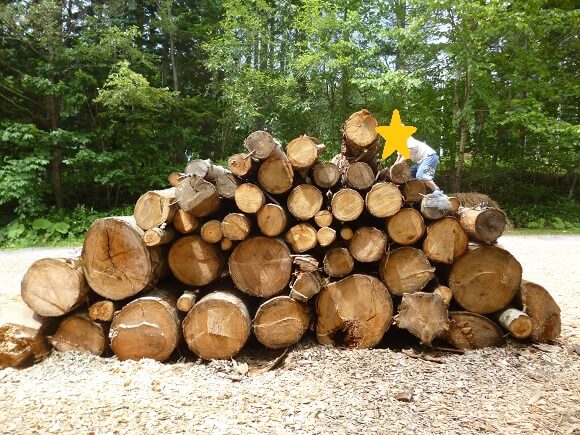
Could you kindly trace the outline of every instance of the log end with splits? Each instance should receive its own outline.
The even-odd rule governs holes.
[[[495,323],[488,318],[475,313],[463,311],[455,311],[449,313],[450,322],[449,329],[445,337],[448,342],[458,349],[467,350],[502,346],[505,342],[501,328]]]
[[[148,191],[141,196],[136,203],[134,210],[134,216],[137,225],[144,230],[158,227],[164,223],[171,221],[178,207],[176,199],[176,188],[173,187],[168,189],[155,191]]]
[[[268,348],[275,349],[285,348],[298,342],[302,337],[308,328],[310,320],[309,312],[307,306],[288,296],[279,296],[268,300],[259,307],[253,321],[253,331],[258,341]]]
[[[411,294],[404,294],[398,310],[398,314],[394,317],[394,323],[399,327],[407,330],[420,339],[421,343],[429,346],[434,339],[445,335],[449,328],[449,322],[447,305],[443,299],[437,294],[431,293],[418,292]]]
[[[476,240],[486,243],[493,244],[503,233],[507,224],[507,219],[505,213],[497,208],[487,207],[477,207],[475,208],[459,208],[458,213],[459,221],[462,226],[469,235]]]
[[[221,268],[221,258],[219,257],[217,248],[212,244],[206,242],[199,236],[195,235],[191,235],[179,239],[171,246],[168,257],[169,267],[178,280],[188,285],[196,286],[200,286],[208,284],[215,280],[218,276]]]
[[[378,127],[378,121],[371,112],[366,109],[354,113],[350,116],[342,127],[343,136],[347,142],[359,147],[367,147],[374,143],[378,139],[378,134],[376,131],[376,127]]]
[[[413,293],[422,290],[434,276],[434,270],[426,256],[421,250],[410,247],[402,247],[392,251],[386,255],[379,266],[379,270],[381,278],[392,294],[400,296],[406,293]]]

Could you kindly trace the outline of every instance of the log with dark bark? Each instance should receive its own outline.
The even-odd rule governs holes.
[[[317,231],[310,223],[301,223],[291,227],[285,234],[285,240],[291,247],[293,252],[298,253],[302,253],[312,249],[317,246],[318,240],[317,235]]]
[[[334,247],[327,251],[324,257],[323,263],[324,271],[329,277],[343,277],[351,273],[354,267],[354,259],[348,249],[341,247]]]
[[[429,259],[432,261],[445,264],[451,264],[466,252],[468,247],[468,239],[467,235],[457,220],[452,217],[446,217],[430,224],[427,228],[427,234],[423,242],[423,250]]]
[[[422,344],[430,345],[435,338],[445,335],[449,327],[449,322],[447,306],[441,297],[432,293],[417,292],[412,294],[407,293],[403,295],[401,303],[398,309],[398,313],[394,318],[394,323],[401,328],[406,329],[419,339]]]
[[[190,235],[179,239],[172,245],[169,251],[168,258],[169,266],[175,277],[184,284],[195,286],[201,286],[209,284],[219,276],[221,268],[221,260],[216,247],[212,244],[205,242],[200,236],[194,235]]]
[[[136,203],[134,210],[134,215],[136,224],[145,231],[171,221],[178,208],[176,197],[176,187],[163,190],[150,191],[143,194]]]
[[[56,332],[50,339],[52,345],[58,350],[62,352],[74,351],[81,353],[90,353],[97,356],[101,356],[105,351],[107,347],[106,331],[102,324],[92,321],[85,312],[81,314],[74,314],[67,317],[62,320]]]
[[[329,162],[324,163],[319,163],[313,166],[312,171],[312,175],[314,183],[319,187],[323,189],[329,189],[335,186],[338,182],[340,178],[340,172],[336,164]]]
[[[243,240],[247,238],[251,230],[251,223],[248,217],[241,213],[230,213],[225,216],[221,223],[223,237],[230,240],[234,241],[238,241]]]
[[[199,227],[199,220],[194,216],[180,209],[175,214],[172,221],[174,227],[179,233],[186,234],[192,233],[194,231]]]
[[[323,198],[322,194],[318,188],[309,184],[300,184],[291,191],[287,201],[287,210],[296,218],[304,221],[312,219],[320,210],[323,202]]]
[[[401,208],[396,214],[389,218],[386,224],[386,229],[389,236],[394,242],[400,245],[413,245],[419,241],[423,236],[425,232],[425,225],[423,217],[420,212],[412,208]]]
[[[387,237],[384,232],[374,227],[360,227],[354,234],[349,243],[348,248],[353,257],[358,261],[365,263],[379,261],[385,255],[387,246]]]
[[[219,195],[216,186],[200,177],[192,176],[182,181],[176,188],[175,194],[180,207],[183,211],[187,212],[196,217],[205,217],[217,211],[221,204]]]
[[[450,322],[449,329],[445,337],[447,341],[457,348],[463,350],[502,346],[505,342],[502,331],[499,326],[488,318],[475,313],[463,311],[455,311],[449,313]]]
[[[521,339],[526,339],[533,333],[533,321],[527,314],[515,308],[510,307],[497,314],[496,316],[498,323],[506,329],[514,338]]]
[[[267,192],[273,194],[282,194],[288,192],[292,187],[294,179],[294,171],[287,159],[278,157],[272,157],[261,163],[258,172],[258,180],[261,187]]]
[[[385,218],[393,216],[402,208],[402,196],[397,186],[391,183],[376,183],[366,195],[365,201],[368,212],[372,215],[378,218]]]
[[[465,231],[474,239],[481,242],[493,244],[503,234],[507,221],[505,213],[497,208],[487,207],[477,207],[475,208],[459,208],[458,213],[459,222]]]
[[[524,280],[517,294],[516,301],[519,307],[531,318],[533,327],[531,338],[540,342],[548,342],[553,340],[559,336],[561,331],[561,320],[560,309],[556,302],[545,288],[535,283]]]
[[[331,200],[331,210],[334,217],[341,222],[350,222],[356,220],[362,213],[364,209],[364,201],[361,195],[355,190],[347,188],[344,188],[339,190],[336,194],[334,194]]]
[[[382,280],[393,295],[401,296],[405,293],[413,293],[422,290],[434,276],[434,269],[430,264],[426,256],[421,250],[410,247],[401,247],[387,254],[379,266],[379,270]]]
[[[254,334],[260,343],[269,348],[274,349],[286,348],[298,342],[302,337],[308,328],[310,319],[309,312],[306,305],[299,302],[288,296],[279,296],[268,300],[260,305],[252,322],[252,327]]]
[[[307,302],[319,293],[323,285],[323,279],[320,273],[316,271],[305,272],[298,272],[294,281],[290,286],[290,297],[302,302]]]
[[[88,309],[88,316],[90,320],[94,321],[109,322],[112,320],[117,309],[117,307],[113,301],[107,300],[103,300],[93,303]]]

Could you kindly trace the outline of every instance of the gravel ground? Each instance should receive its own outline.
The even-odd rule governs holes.
[[[523,264],[524,278],[542,284],[550,291],[562,308],[562,336],[554,346],[525,346],[513,343],[501,348],[440,355],[442,364],[411,358],[398,351],[386,349],[362,350],[342,350],[318,346],[308,340],[291,351],[281,367],[256,376],[242,376],[248,367],[266,366],[278,354],[265,352],[251,359],[246,351],[234,361],[156,363],[150,360],[120,362],[113,358],[98,358],[85,355],[55,353],[43,362],[24,370],[7,369],[0,371],[0,433],[353,433],[495,433],[517,434],[580,433],[580,359],[573,349],[580,341],[580,271],[580,236],[553,236],[504,236],[499,242]],[[0,307],[17,302],[20,278],[31,262],[41,257],[67,255],[71,250],[34,250],[0,252]],[[399,393],[412,393],[410,402],[396,400]]]

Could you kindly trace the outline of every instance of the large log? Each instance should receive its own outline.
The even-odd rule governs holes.
[[[319,187],[323,189],[330,189],[336,185],[340,178],[340,172],[338,168],[335,163],[329,162],[324,163],[319,163],[313,166],[312,171],[312,176],[315,184]]]
[[[502,234],[506,226],[507,222],[506,216],[504,212],[496,208],[489,207],[463,208],[459,207],[458,216],[460,224],[469,235],[476,240],[481,242],[493,244]]]
[[[225,216],[221,223],[222,229],[223,237],[230,240],[237,241],[246,239],[249,234],[251,230],[251,223],[248,217],[241,213],[230,213]]]
[[[175,194],[180,207],[184,211],[189,213],[196,217],[205,217],[217,211],[221,204],[219,195],[216,186],[200,177],[192,176],[182,181],[176,188]]]
[[[287,159],[278,157],[273,157],[262,162],[258,170],[258,180],[261,187],[267,192],[273,194],[282,194],[288,192],[292,187],[294,179],[294,171]]]
[[[426,256],[421,250],[410,247],[402,247],[392,251],[385,256],[379,267],[380,276],[382,280],[393,295],[401,296],[406,293],[413,293],[422,290],[434,276],[434,268],[432,268]]]
[[[363,162],[354,162],[348,166],[344,175],[344,184],[356,190],[366,190],[370,188],[373,184],[375,180],[375,175],[372,169],[367,163]]]
[[[287,147],[286,152],[289,161],[294,168],[302,171],[307,170],[317,161],[320,151],[324,149],[323,146],[319,146],[313,138],[306,135],[303,135],[290,141]]]
[[[354,259],[348,249],[341,247],[335,247],[327,251],[324,257],[323,263],[324,271],[329,277],[343,277],[351,273],[354,267]]]
[[[302,253],[314,248],[318,242],[318,235],[316,230],[310,223],[301,223],[291,227],[285,234],[285,239],[295,253]]]
[[[457,260],[452,266],[449,281],[449,286],[453,293],[454,298],[461,307],[468,311],[480,314],[489,314],[506,308],[510,303],[520,287],[522,274],[522,268],[519,262],[508,252],[500,248],[488,246],[482,246],[471,250]]]
[[[198,219],[194,216],[188,213],[183,210],[179,209],[175,214],[172,221],[174,228],[179,232],[183,234],[188,234],[193,232],[199,227],[199,223]]]
[[[427,192],[427,188],[423,181],[416,179],[411,179],[403,185],[401,187],[402,194],[405,201],[412,203],[420,202],[426,193]]]
[[[370,214],[378,218],[385,218],[393,216],[402,208],[402,196],[397,186],[391,183],[376,183],[366,195],[365,201],[366,207]]]
[[[176,187],[163,190],[149,191],[140,196],[136,203],[134,210],[134,215],[136,224],[145,231],[171,221],[178,207],[176,196]]]
[[[111,324],[109,335],[111,348],[119,360],[150,358],[161,362],[168,359],[177,346],[181,337],[181,331],[179,319],[176,308],[176,297],[165,291],[155,290],[129,303],[116,314]]]
[[[527,314],[515,308],[508,308],[498,314],[497,317],[498,323],[506,329],[514,338],[521,339],[526,339],[533,333],[533,321]]]
[[[531,318],[533,327],[530,337],[538,342],[548,342],[553,340],[559,336],[561,331],[561,323],[560,308],[552,297],[545,288],[535,283],[523,280],[521,286],[517,295],[516,300],[525,313]]]
[[[322,290],[317,299],[316,306],[317,318],[316,333],[318,341],[322,344],[353,348],[369,348],[377,345],[390,325],[393,314],[393,306],[390,294],[385,286],[376,278],[365,275],[355,274],[340,281],[328,284]]]
[[[167,271],[165,256],[159,246],[147,247],[143,239],[144,231],[135,224],[133,217],[110,217],[96,220],[91,226],[86,234],[82,252],[82,266],[86,280],[91,288],[99,295],[112,300],[121,300],[135,295],[144,290],[152,287]]]
[[[288,220],[286,210],[277,204],[267,204],[258,210],[257,215],[257,224],[262,234],[271,237],[276,237],[283,233],[286,228]]]
[[[318,188],[309,184],[301,184],[294,188],[288,197],[287,204],[288,211],[297,219],[305,221],[313,218],[320,210],[323,202],[323,198],[322,194]]]
[[[219,275],[221,267],[221,260],[218,254],[217,248],[213,245],[204,241],[200,236],[194,235],[190,235],[179,239],[172,245],[169,251],[168,258],[169,267],[177,279],[185,284],[195,286],[201,286],[209,284],[216,279]]]
[[[271,136],[271,134],[265,131],[255,131],[246,138],[244,142],[244,146],[253,157],[260,160],[265,160],[272,157],[277,157],[287,159],[287,158],[283,151],[279,142]]]
[[[73,351],[83,353],[90,353],[97,356],[101,356],[105,351],[107,347],[107,343],[105,331],[103,325],[93,321],[85,314],[74,314],[63,319],[60,324],[56,332],[50,339],[52,345],[58,350],[62,352]]]
[[[361,262],[373,262],[378,261],[385,256],[387,244],[387,237],[385,233],[374,227],[360,227],[354,234],[349,243],[348,249],[355,259]]]
[[[88,287],[78,259],[60,259],[48,258],[39,260],[33,263],[23,277],[21,285],[21,296],[24,302],[38,315],[52,317],[61,316],[68,313],[87,300]]]
[[[445,264],[451,264],[466,252],[468,247],[468,237],[457,220],[452,217],[446,217],[430,224],[427,229],[427,234],[423,243],[423,250],[429,259],[432,261]]]
[[[258,236],[243,241],[238,244],[229,258],[229,269],[231,278],[237,288],[243,292],[253,296],[264,297],[270,297],[282,291],[289,283],[292,270],[292,260],[288,247],[281,241],[262,236]]]
[[[275,349],[285,348],[298,342],[302,337],[308,328],[310,319],[309,313],[305,305],[288,296],[279,296],[268,300],[260,305],[253,320],[253,331],[258,341],[268,348]]]
[[[308,271],[304,272],[298,272],[294,281],[290,286],[290,292],[289,296],[292,298],[302,302],[307,302],[319,293],[323,285],[323,279],[319,272],[315,271]]]
[[[343,188],[333,195],[331,202],[331,210],[334,217],[342,222],[348,222],[356,220],[362,213],[364,209],[364,201],[361,195],[355,190],[347,188]]]
[[[400,245],[413,245],[419,241],[423,236],[425,231],[425,225],[423,217],[420,212],[412,208],[401,208],[394,216],[390,217],[386,223],[386,229],[389,237],[396,243]]]
[[[499,326],[489,319],[485,317],[475,313],[461,311],[449,312],[450,324],[445,339],[458,349],[466,350],[502,346],[505,342],[502,331]]]
[[[394,318],[394,323],[401,328],[406,329],[419,339],[422,344],[429,345],[437,337],[444,336],[449,328],[449,322],[447,306],[441,297],[432,293],[417,292],[412,294],[407,293],[403,295],[401,303],[398,309],[398,313]]]

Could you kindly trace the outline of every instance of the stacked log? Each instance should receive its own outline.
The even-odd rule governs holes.
[[[352,115],[342,127],[342,150],[330,163],[319,159],[324,146],[307,134],[291,140],[285,147],[267,131],[252,132],[244,142],[245,151],[229,157],[227,170],[207,160],[192,160],[183,171],[169,174],[170,188],[147,191],[138,199],[133,217],[114,217],[96,220],[87,232],[81,259],[46,259],[33,264],[22,282],[22,298],[39,315],[56,317],[60,322],[51,342],[57,349],[106,354],[108,347],[120,359],[152,358],[162,362],[171,357],[182,339],[193,354],[204,359],[231,358],[242,350],[253,334],[261,345],[274,349],[285,348],[298,342],[312,324],[320,344],[363,349],[379,345],[391,324],[408,331],[425,347],[443,339],[461,350],[501,345],[508,332],[513,338],[552,342],[560,333],[560,310],[543,286],[522,281],[522,267],[510,253],[494,245],[505,226],[505,215],[499,209],[458,207],[437,217],[421,212],[421,201],[427,189],[421,181],[409,179],[410,171],[406,163],[379,169],[377,119],[365,109]],[[43,342],[31,332],[29,342]],[[29,345],[25,358],[36,356]],[[19,334],[5,330],[0,338]]]

